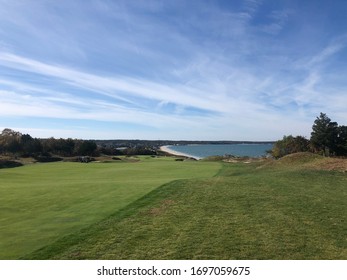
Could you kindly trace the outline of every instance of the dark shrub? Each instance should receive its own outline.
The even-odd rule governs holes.
[[[35,156],[34,159],[38,162],[53,162],[62,161],[63,159],[59,157],[49,156]]]
[[[0,169],[3,168],[10,168],[19,167],[23,165],[22,163],[14,161],[6,160],[0,160]]]

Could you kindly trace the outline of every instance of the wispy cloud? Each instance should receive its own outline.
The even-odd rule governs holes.
[[[64,67],[51,65],[10,54],[4,53],[0,53],[0,63],[7,67],[29,72],[58,79],[68,84],[85,89],[91,90],[103,95],[124,101],[130,103],[134,103],[125,96],[138,96],[150,99],[159,102],[163,101],[172,102],[180,105],[197,107],[202,109],[211,110],[217,109],[218,105],[206,95],[201,98],[200,93],[192,88],[188,88],[182,87],[182,91],[170,87],[170,86],[149,81],[128,77],[109,77],[99,76],[74,70]]]
[[[140,138],[152,134],[159,138],[212,139],[235,139],[266,140],[275,139],[287,133],[308,135],[312,121],[319,112],[323,111],[342,120],[347,118],[343,105],[347,84],[344,78],[346,69],[346,34],[334,30],[310,32],[315,21],[306,22],[307,11],[297,10],[296,5],[270,4],[265,1],[250,0],[246,1],[207,2],[203,5],[194,1],[152,1],[147,4],[129,1],[104,1],[44,2],[28,1],[36,8],[29,11],[26,2],[4,1],[0,13],[0,106],[1,126],[14,122],[15,118],[47,119],[47,128],[51,119],[78,122],[90,122],[90,130],[102,133],[92,121],[102,123],[107,127],[119,126],[125,137],[136,135],[136,128]],[[61,126],[56,129],[62,133],[70,128]],[[38,131],[44,128],[34,127]]]
[[[314,67],[318,65],[327,60],[335,55],[340,51],[347,47],[347,33],[343,35],[333,39],[333,40],[330,44],[317,54],[311,58],[309,62],[307,63],[307,67]]]

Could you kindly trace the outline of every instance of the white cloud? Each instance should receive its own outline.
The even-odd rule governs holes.
[[[183,135],[187,138],[262,139],[275,139],[285,133],[303,132],[310,127],[313,117],[321,112],[332,112],[341,118],[345,115],[343,105],[346,85],[343,65],[340,61],[341,75],[337,78],[334,62],[343,53],[346,43],[346,36],[335,33],[321,39],[320,32],[306,40],[305,33],[297,36],[292,24],[301,14],[286,5],[277,5],[275,10],[267,8],[265,1],[248,0],[238,4],[232,1],[219,6],[213,1],[202,5],[189,1],[160,2],[154,1],[150,5],[125,1],[84,2],[44,3],[31,1],[35,8],[26,13],[26,2],[5,2],[0,13],[0,33],[5,35],[0,42],[0,69],[3,75],[0,79],[0,113],[3,123],[20,116],[72,120],[94,120],[107,123],[128,123],[138,126],[147,125],[163,135]],[[140,135],[151,135],[143,130]]]
[[[127,94],[155,100],[159,102],[164,101],[172,102],[177,104],[195,107],[208,110],[214,110],[218,109],[218,103],[206,96],[200,97],[201,93],[193,88],[185,87],[179,87],[179,90],[166,85],[140,79],[128,77],[103,77],[70,69],[65,67],[51,65],[29,59],[6,53],[0,53],[0,63],[7,67],[51,77],[61,79],[66,83],[82,88],[92,90],[102,95],[105,95],[131,103],[130,99],[126,98]]]

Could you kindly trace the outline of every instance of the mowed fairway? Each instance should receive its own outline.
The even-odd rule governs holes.
[[[16,259],[53,242],[61,237],[79,230],[101,220],[140,198],[149,192],[164,184],[174,180],[194,178],[208,178],[216,174],[220,167],[220,163],[184,161],[176,161],[172,158],[159,158],[141,157],[138,162],[91,163],[87,164],[62,162],[27,165],[23,167],[8,169],[0,169],[0,259]]]
[[[317,164],[324,163],[324,159],[307,159],[313,166],[307,167],[305,158],[297,160],[290,159],[263,166],[257,163],[226,163],[216,177],[210,178],[199,178],[173,181],[158,188],[104,220],[64,238],[23,258],[29,259],[248,259],[347,259],[347,174],[342,172],[319,170],[314,169]]]

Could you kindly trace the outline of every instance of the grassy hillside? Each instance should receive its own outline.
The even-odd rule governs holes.
[[[24,257],[38,259],[347,259],[347,242],[346,238],[347,226],[347,178],[346,173],[334,171],[321,170],[325,165],[326,159],[307,155],[298,155],[265,164],[261,163],[225,163],[216,177],[176,180],[157,188],[103,220],[63,238]]]
[[[188,161],[178,162],[171,158],[162,158],[140,157],[112,163],[92,163],[86,164],[62,162],[56,163],[32,164],[21,167],[8,169],[0,169],[0,259],[15,259],[20,257],[55,241],[61,237],[86,227],[99,221],[125,207],[160,186],[173,180],[195,178],[207,178],[213,176],[220,169],[220,164]]]

